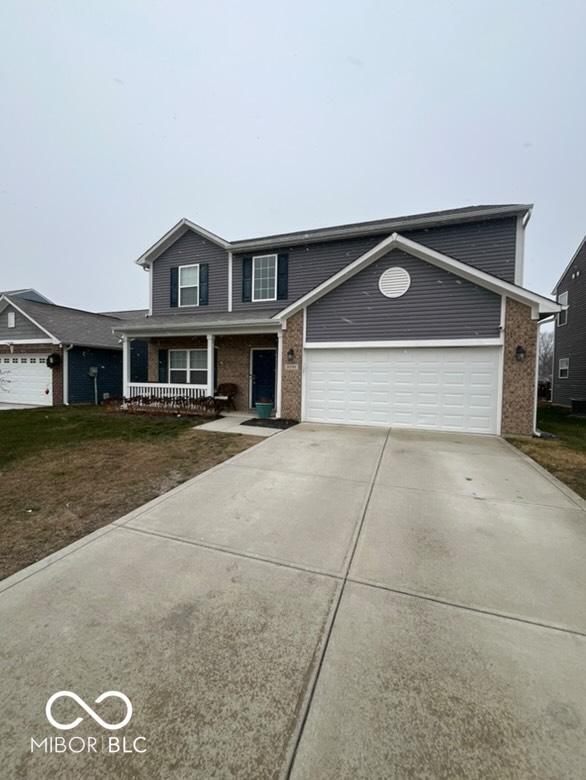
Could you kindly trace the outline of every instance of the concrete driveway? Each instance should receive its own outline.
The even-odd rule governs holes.
[[[586,766],[586,520],[583,502],[499,439],[370,429],[303,425],[273,437],[72,546],[0,584],[1,686],[0,756],[4,774],[11,777],[220,777],[369,778],[440,777],[584,777]],[[51,712],[61,725],[83,716],[77,727],[64,731],[47,723],[44,704],[56,691],[74,692],[104,720],[116,725],[126,711],[114,697],[94,704],[101,693],[115,690],[127,694],[134,708],[130,724],[118,731],[105,731],[80,704],[63,695]],[[46,753],[30,746],[46,737],[83,737],[68,746],[79,750],[92,735],[98,739],[96,752]],[[126,747],[147,752],[105,753],[103,735],[127,739]]]

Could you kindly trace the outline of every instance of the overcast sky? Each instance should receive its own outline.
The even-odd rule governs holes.
[[[2,0],[0,70],[0,289],[34,286],[63,305],[100,310],[148,306],[147,276],[133,261],[183,215],[229,239],[483,203],[535,203],[527,237],[525,285],[547,294],[586,231],[586,5],[585,0],[461,2],[380,1],[200,2],[101,0],[90,3]]]

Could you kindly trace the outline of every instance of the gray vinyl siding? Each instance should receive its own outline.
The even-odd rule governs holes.
[[[275,250],[274,254],[288,252],[288,298],[277,302],[273,301],[253,303],[249,302],[242,302],[242,259],[253,254],[234,255],[233,268],[233,310],[251,309],[269,311],[283,308],[302,296],[363,254],[378,243],[384,237],[357,238],[326,242],[317,244],[292,246],[288,248]],[[268,250],[256,254],[268,254],[273,253]]]
[[[219,312],[228,311],[228,254],[224,249],[189,230],[153,262],[153,315],[161,315],[173,313],[179,315],[186,314]],[[208,305],[199,307],[170,307],[170,268],[189,264],[208,263],[209,275]]]
[[[404,236],[460,261],[466,263],[511,283],[515,282],[515,272],[517,217],[505,218],[437,227],[430,229],[405,232]]]
[[[515,282],[516,217],[505,218],[401,232],[403,236],[510,282]],[[386,237],[388,233],[374,236],[279,248],[273,252],[289,252],[289,295],[287,300],[277,302],[277,308],[283,308],[301,297],[370,249]],[[245,309],[274,310],[276,302],[242,303],[242,259],[254,253],[234,254],[233,279],[233,310]],[[269,254],[272,250],[263,250],[261,254]]]
[[[13,307],[9,305],[0,312],[0,341],[8,341],[32,339],[39,339],[50,340],[46,333],[34,325],[29,319],[25,317]],[[15,328],[8,328],[7,321],[8,312],[15,312]]]
[[[310,306],[307,311],[307,341],[319,342],[467,338],[495,338],[499,337],[501,301],[500,296],[398,250],[393,250]],[[382,295],[378,287],[380,276],[387,269],[396,266],[406,269],[412,278],[409,290],[400,298],[390,299]]]
[[[553,376],[553,403],[570,407],[572,399],[586,400],[586,244],[558,285],[558,294],[568,291],[568,301],[567,324],[559,327],[556,319]],[[568,357],[570,361],[568,379],[558,379],[559,359]],[[573,279],[571,274],[580,269],[580,275]]]

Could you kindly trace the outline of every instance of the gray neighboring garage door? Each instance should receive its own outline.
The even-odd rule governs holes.
[[[304,420],[316,422],[374,425],[492,434],[498,433],[500,347],[407,348],[350,348],[306,349],[304,365]]]
[[[45,405],[52,406],[52,372],[46,363],[46,355],[15,354],[9,356],[5,355],[0,357],[0,402],[20,404]]]

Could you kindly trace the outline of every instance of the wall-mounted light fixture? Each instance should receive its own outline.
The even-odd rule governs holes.
[[[288,362],[293,362],[295,358],[295,353],[293,348],[290,348],[287,353],[287,358]]]
[[[526,352],[523,346],[519,345],[517,345],[515,353],[515,357],[518,362],[522,362],[524,361],[526,356]]]

